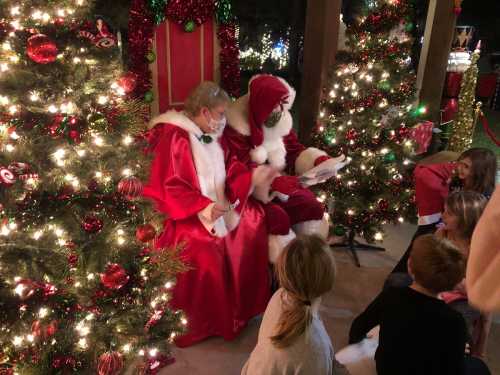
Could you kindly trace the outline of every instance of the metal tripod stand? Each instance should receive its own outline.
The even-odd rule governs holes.
[[[350,230],[346,242],[338,244],[333,244],[329,246],[334,247],[341,247],[346,248],[352,253],[355,263],[357,267],[361,267],[361,266],[357,252],[358,250],[369,251],[385,251],[385,249],[381,247],[361,243],[355,239],[355,232],[352,230]]]

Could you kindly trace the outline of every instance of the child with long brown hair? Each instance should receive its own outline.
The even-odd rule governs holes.
[[[339,363],[336,368],[332,344],[318,313],[321,297],[332,289],[335,277],[335,262],[330,249],[320,237],[314,235],[310,236],[301,236],[292,241],[277,260],[276,271],[281,288],[273,295],[264,314],[257,343],[242,371],[242,375],[283,375],[287,374],[300,375],[330,375],[345,371]]]
[[[495,182],[498,165],[496,156],[491,150],[483,148],[471,148],[461,153],[456,162],[434,163],[424,163],[417,166],[414,171],[416,204],[418,213],[418,227],[407,250],[391,273],[407,272],[407,262],[413,241],[420,235],[436,232],[436,225],[441,219],[446,197],[452,192],[463,191],[472,191],[484,195],[488,200],[495,189]]]
[[[469,255],[471,241],[474,230],[487,204],[487,199],[481,194],[471,191],[461,191],[450,194],[446,200],[443,215],[443,220],[444,226],[436,231],[436,236],[440,238],[444,238],[452,242],[463,254],[467,259]],[[463,315],[468,327],[470,345],[472,354],[481,357],[485,356],[487,340],[491,323],[491,315],[482,312],[473,307],[469,304],[467,291],[465,287],[465,280],[451,290],[441,293],[440,297],[452,307]]]

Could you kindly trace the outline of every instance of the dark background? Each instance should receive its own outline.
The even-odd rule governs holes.
[[[237,18],[240,29],[239,36],[240,49],[244,50],[250,47],[261,51],[261,41],[264,33],[270,33],[273,41],[286,40],[289,46],[289,63],[286,69],[279,73],[292,81],[296,86],[300,81],[300,63],[304,36],[306,0],[232,0],[233,12]],[[500,0],[464,0],[462,7],[463,11],[458,20],[457,25],[474,26],[476,30],[475,39],[482,39],[482,60],[480,66],[482,70],[490,69],[489,59],[490,53],[500,50]],[[131,0],[115,0],[110,4],[110,0],[96,0],[96,14],[104,16],[115,30],[119,29],[122,33],[123,40],[126,44],[128,21],[128,10]],[[420,38],[423,34],[427,12],[428,0],[413,0],[415,4],[414,35],[416,39],[414,51],[414,62],[417,63],[420,50]],[[342,6],[345,21],[348,25],[354,18],[362,13],[368,0],[344,0]],[[272,71],[276,68],[272,65],[266,65],[263,69]],[[126,57],[126,45],[124,47]]]

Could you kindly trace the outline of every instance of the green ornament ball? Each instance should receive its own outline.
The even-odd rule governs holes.
[[[395,161],[396,160],[396,156],[394,152],[390,152],[386,154],[383,159],[385,163],[391,163]]]
[[[405,24],[405,31],[410,32],[412,31],[414,26],[413,23],[409,22]]]
[[[146,55],[146,59],[149,63],[153,63],[156,59],[156,55],[155,52],[151,51],[149,51]]]
[[[339,236],[344,236],[346,234],[346,230],[342,225],[338,225],[334,227],[334,231],[333,231],[335,235],[341,237]]]
[[[144,96],[144,100],[146,103],[150,103],[154,101],[154,95],[152,91],[147,91],[149,92],[146,92]]]
[[[188,20],[184,25],[184,31],[190,33],[194,31],[196,26],[195,22],[192,20]]]

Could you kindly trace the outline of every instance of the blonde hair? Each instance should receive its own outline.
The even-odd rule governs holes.
[[[453,289],[465,276],[465,269],[466,261],[465,257],[459,249],[451,242],[445,239],[440,239],[433,234],[418,236],[413,243],[409,261],[410,267],[416,283],[431,291],[436,294],[445,291]]]
[[[210,81],[205,81],[198,85],[189,95],[185,102],[184,111],[192,116],[197,116],[202,108],[205,107],[212,109],[219,105],[224,104],[230,101],[230,99],[227,93],[215,83]]]
[[[323,239],[315,235],[299,236],[288,245],[280,255],[277,262],[276,271],[280,285],[286,292],[282,301],[284,309],[278,321],[277,332],[271,339],[272,343],[277,347],[283,348],[291,345],[300,335],[304,334],[312,321],[311,303],[315,299],[326,293],[332,289],[335,277],[335,264],[332,252]]]

